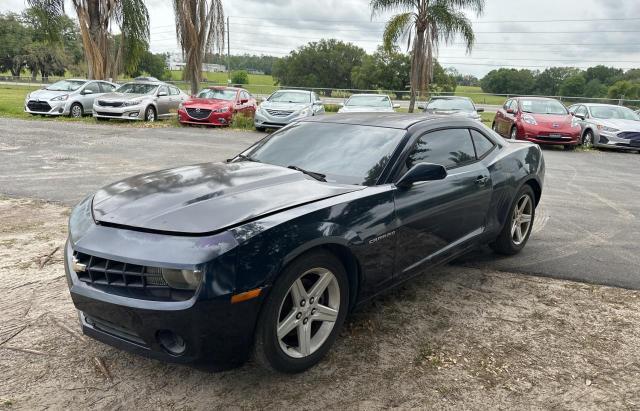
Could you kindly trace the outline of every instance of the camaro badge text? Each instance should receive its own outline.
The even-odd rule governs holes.
[[[369,240],[369,244],[373,244],[377,242],[385,239],[395,235],[395,231],[396,230],[392,231],[377,237],[373,239]]]

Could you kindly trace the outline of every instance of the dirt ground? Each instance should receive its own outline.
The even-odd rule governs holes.
[[[384,408],[545,409],[635,409],[640,407],[640,292],[451,265],[426,274],[415,282],[394,291],[354,313],[327,359],[305,374],[291,376],[271,374],[250,363],[237,370],[214,374],[162,363],[122,352],[82,336],[63,274],[61,250],[66,234],[67,207],[30,200],[0,198],[0,387],[0,409],[84,409],[89,408],[134,409],[288,408],[307,409]]]

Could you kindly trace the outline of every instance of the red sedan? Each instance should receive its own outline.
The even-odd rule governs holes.
[[[567,149],[571,149],[580,144],[581,128],[579,122],[573,117],[562,103],[557,100],[549,98],[527,97],[520,97],[507,100],[503,107],[497,111],[493,124],[493,130],[505,137],[514,139],[526,140],[540,144],[563,145]]]
[[[210,87],[202,90],[194,97],[193,97],[179,106],[178,115],[179,122],[183,124],[194,124],[220,126],[228,126],[232,121],[234,116],[238,114],[253,118],[257,107],[256,101],[247,90],[241,88],[229,87]]]

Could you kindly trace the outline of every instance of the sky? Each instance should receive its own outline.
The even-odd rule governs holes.
[[[469,14],[476,34],[476,43],[468,55],[460,39],[455,39],[451,44],[441,43],[439,50],[439,60],[443,66],[456,68],[460,73],[481,77],[489,71],[504,66],[542,70],[551,66],[571,66],[585,68],[599,64],[603,64],[622,68],[640,68],[640,0],[487,0],[484,13],[480,16]],[[307,43],[325,38],[335,38],[353,43],[372,53],[380,45],[385,22],[391,14],[372,17],[368,0],[223,0],[225,13],[230,19],[231,54],[266,54],[282,56]],[[176,40],[172,0],[147,0],[151,24],[151,36],[150,47],[153,52],[180,52]],[[25,6],[25,0],[1,0],[0,11],[21,11]],[[73,10],[69,3],[67,13],[74,18]],[[406,51],[406,41],[399,46]]]

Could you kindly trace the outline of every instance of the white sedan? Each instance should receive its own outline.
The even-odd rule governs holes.
[[[400,107],[396,104],[393,104],[387,95],[377,94],[354,94],[342,104],[338,112],[339,113],[354,113],[377,112],[395,112],[395,109]]]

